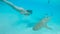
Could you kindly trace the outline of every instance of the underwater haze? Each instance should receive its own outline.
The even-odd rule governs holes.
[[[0,1],[0,34],[60,34],[60,0],[7,0],[9,1],[13,3],[13,4],[17,6],[22,7],[25,9],[27,9],[32,10],[32,14],[28,16],[23,15],[21,14],[10,6],[5,3]],[[51,17],[50,22],[49,20],[47,24],[48,26],[48,27],[52,28],[52,30],[46,29],[48,28],[43,27],[40,29],[36,31],[33,30],[34,25],[38,23],[39,20],[43,18],[47,13],[49,17],[50,15]]]

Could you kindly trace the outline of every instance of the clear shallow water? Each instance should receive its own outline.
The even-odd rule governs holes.
[[[22,15],[18,12],[12,8],[8,5],[2,2],[1,1],[0,8],[0,34],[60,34],[60,26],[59,28],[60,24],[60,17],[59,19],[60,15],[60,2],[59,4],[60,1],[58,0],[50,0],[50,4],[48,4],[48,0],[41,0],[43,1],[39,0],[18,0],[20,1],[14,0],[8,0],[18,6],[22,7],[26,9],[30,9],[33,10],[33,14],[29,15],[31,16],[26,16]],[[48,29],[43,27],[43,28],[37,31],[33,31],[32,29],[35,24],[44,16],[46,15],[44,14],[48,14],[50,17],[52,14],[52,17],[50,21],[48,22],[48,26],[52,28],[54,30],[50,30]]]

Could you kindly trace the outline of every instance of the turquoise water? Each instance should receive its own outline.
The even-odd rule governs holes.
[[[60,0],[50,0],[49,4],[48,5],[48,0],[8,0],[17,6],[23,7],[23,8],[32,10],[33,11],[31,15],[27,16],[22,15],[18,12],[8,5],[2,2],[0,2],[0,34],[60,34],[60,26],[59,28],[60,24],[60,17],[59,19],[60,15]],[[46,24],[51,28],[53,29],[51,30],[50,30],[46,28],[42,27],[42,28],[36,31],[35,31],[32,29],[35,24],[43,17],[46,15],[44,14],[48,14],[48,16],[52,16],[51,20]]]

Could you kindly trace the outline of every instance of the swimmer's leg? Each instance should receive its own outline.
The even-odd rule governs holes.
[[[1,1],[12,7],[14,9],[22,14],[27,15],[31,14],[28,12],[26,12],[31,10],[25,10],[24,8],[20,7],[17,6],[13,4],[13,3],[6,0],[0,0]]]
[[[10,2],[7,0],[0,0],[10,6],[14,9],[18,11],[19,12],[23,12],[25,10],[21,7],[19,7],[15,5],[11,2]]]

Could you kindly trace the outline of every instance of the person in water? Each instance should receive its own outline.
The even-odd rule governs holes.
[[[11,7],[19,12],[24,15],[28,15],[32,14],[32,10],[25,10],[24,8],[16,6],[12,3],[6,0],[0,0],[1,1],[11,6]]]

